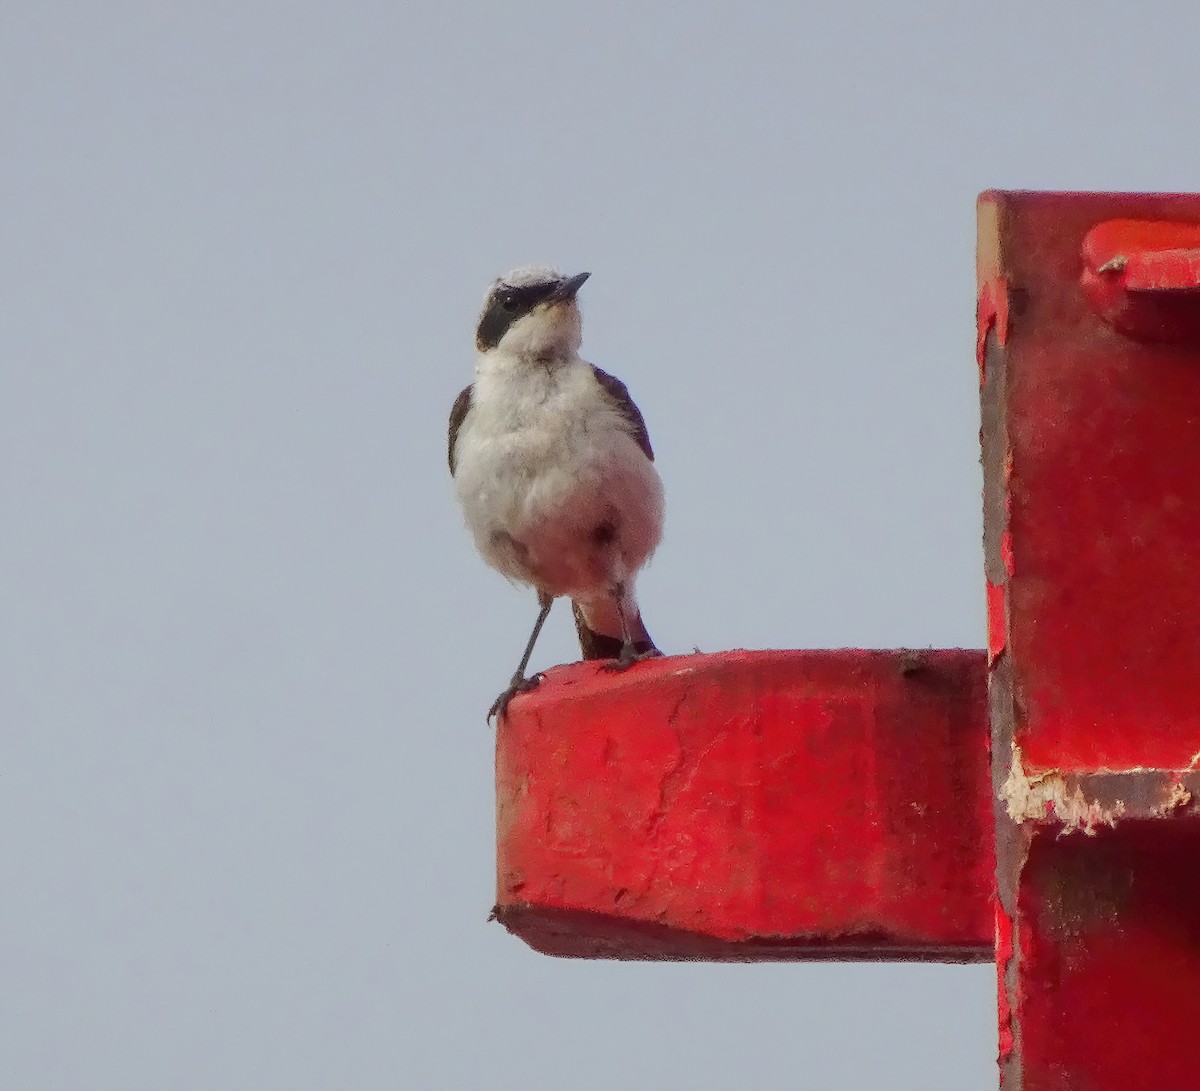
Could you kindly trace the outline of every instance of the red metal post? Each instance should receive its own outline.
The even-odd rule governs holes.
[[[586,663],[552,670],[538,689],[514,702],[497,735],[498,919],[532,946],[550,954],[592,957],[734,960],[815,958],[991,961],[993,864],[984,653],[972,651],[727,652],[656,660],[617,676]]]
[[[991,711],[998,850],[997,951],[1003,1086],[1030,1091],[1121,1091],[1195,1084],[1200,1065],[1200,824],[1196,823],[1200,740],[1200,263],[1200,196],[990,193],[979,204],[979,289]]]

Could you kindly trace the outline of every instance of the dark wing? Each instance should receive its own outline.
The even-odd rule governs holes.
[[[614,376],[593,365],[593,372],[600,386],[613,401],[617,409],[630,425],[634,437],[645,454],[653,462],[654,456],[647,428],[641,413],[631,397],[625,384]]]
[[[470,408],[473,386],[467,386],[457,397],[450,413],[448,435],[448,458],[451,475],[455,474],[456,464],[456,443],[459,430]]]

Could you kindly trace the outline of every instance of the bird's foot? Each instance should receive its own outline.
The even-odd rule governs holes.
[[[510,684],[494,701],[487,714],[487,722],[491,722],[495,718],[501,718],[505,717],[509,703],[519,694],[529,691],[537,687],[542,677],[539,673],[527,678],[519,676],[514,678]]]
[[[637,663],[650,659],[661,657],[663,653],[653,646],[641,652],[635,650],[634,644],[627,644],[622,647],[619,657],[604,662],[601,669],[613,672],[622,672]]]

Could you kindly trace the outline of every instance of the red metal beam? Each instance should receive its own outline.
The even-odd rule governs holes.
[[[985,653],[972,651],[847,651],[735,652],[657,660],[616,675],[586,663],[552,670],[538,689],[514,702],[497,735],[498,917],[505,926],[541,952],[584,957],[733,960],[823,959],[993,960],[991,789],[988,769]]]
[[[1200,383],[1195,254],[1200,196],[990,193],[979,200],[979,298],[994,777],[998,788],[997,835],[1001,1068],[1005,1088],[1110,1091],[1194,1084],[1200,1001],[1200,827],[1195,821],[1200,778]]]

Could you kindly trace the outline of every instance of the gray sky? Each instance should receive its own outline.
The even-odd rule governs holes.
[[[668,495],[667,536],[640,589],[648,624],[662,648],[980,645],[984,639],[973,317],[974,196],[982,187],[1200,189],[1195,3],[1034,3],[712,4],[167,2],[8,2],[0,6],[0,446],[0,1086],[18,1091],[444,1088],[994,1088],[994,978],[990,967],[629,965],[545,960],[485,921],[493,895],[492,738],[482,714],[511,671],[536,606],[476,559],[453,503],[443,450],[447,410],[472,371],[472,327],[486,281],[505,268],[537,260],[594,272],[583,293],[586,356],[627,380],[650,425]],[[534,665],[574,658],[567,610],[558,608]]]

